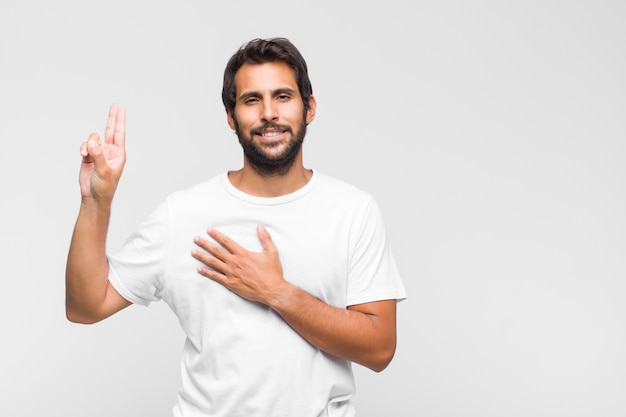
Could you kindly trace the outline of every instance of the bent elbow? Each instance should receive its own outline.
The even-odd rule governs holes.
[[[395,347],[393,350],[387,351],[380,355],[380,356],[376,362],[373,367],[369,368],[371,369],[375,372],[379,373],[386,369],[391,362],[395,354]]]
[[[83,312],[76,308],[71,306],[70,304],[66,302],[66,306],[65,311],[67,320],[73,323],[80,324],[92,324],[96,323],[100,320],[93,317]]]
[[[380,348],[367,364],[364,365],[374,372],[379,373],[386,369],[391,362],[395,354],[396,346],[395,341],[389,343],[385,346]]]
[[[68,309],[66,309],[66,318],[69,322],[77,324],[94,324],[88,320],[86,320],[83,316],[75,314],[75,313]]]
[[[79,315],[69,314],[71,313],[66,312],[66,316],[67,320],[71,322],[71,323],[88,325],[93,324],[94,324],[100,321],[101,320],[89,318],[85,316]]]

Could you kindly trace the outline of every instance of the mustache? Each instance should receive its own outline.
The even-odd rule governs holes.
[[[263,125],[256,128],[251,131],[251,133],[255,135],[260,134],[264,131],[269,129],[280,130],[288,132],[293,134],[293,132],[290,126],[267,122],[263,124]]]

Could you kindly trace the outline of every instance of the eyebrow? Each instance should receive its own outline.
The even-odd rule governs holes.
[[[262,96],[262,93],[258,91],[248,91],[243,93],[236,99],[239,101],[244,101],[248,98],[253,97],[258,97]],[[298,91],[288,87],[282,87],[271,91],[272,96],[275,96],[283,93],[296,94],[297,92]]]

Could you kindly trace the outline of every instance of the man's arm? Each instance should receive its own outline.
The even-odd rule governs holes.
[[[277,312],[289,325],[310,343],[325,352],[360,364],[378,372],[383,370],[390,362],[395,352],[396,342],[396,300],[386,300],[350,306],[346,309],[331,306],[289,283],[284,279],[278,253],[267,230],[259,225],[258,234],[264,249],[261,253],[247,251],[231,239],[216,230],[210,230],[209,234],[219,245],[200,237],[195,238],[195,243],[205,251],[195,250],[191,254],[210,268],[199,268],[199,273],[218,282],[244,298],[267,305]],[[261,276],[257,271],[264,271]]]
[[[336,308],[325,303],[293,285],[287,284],[284,293],[280,294],[269,306],[279,313],[287,323],[312,344],[325,352],[360,364],[378,372],[384,370],[393,358],[396,346],[396,300],[386,300],[350,306],[346,309]]]
[[[108,264],[105,247],[112,200],[126,160],[125,147],[126,116],[124,111],[114,104],[110,109],[105,130],[105,139],[102,145],[98,133],[92,133],[86,142],[81,145],[80,151],[82,158],[79,180],[81,193],[81,205],[71,242],[66,267],[66,315],[70,321],[82,323],[93,323],[101,320],[130,305],[108,282]]]

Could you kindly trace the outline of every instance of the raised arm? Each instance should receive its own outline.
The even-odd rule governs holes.
[[[105,131],[104,144],[97,133],[92,133],[86,142],[81,145],[80,152],[82,159],[79,177],[81,196],[81,204],[70,246],[66,269],[66,315],[70,321],[82,323],[93,323],[101,320],[131,304],[117,293],[108,281],[108,265],[105,248],[111,205],[126,159],[125,147],[126,113],[114,103],[110,108]]]
[[[378,372],[385,368],[394,356],[396,345],[396,300],[386,300],[350,306],[346,309],[335,307],[327,304],[288,282],[284,278],[277,250],[267,230],[259,225],[258,234],[264,248],[263,252],[249,252],[224,234],[212,229],[209,234],[219,245],[200,237],[195,238],[195,243],[205,251],[196,250],[191,254],[210,268],[199,268],[199,273],[220,283],[246,299],[266,304],[274,310],[296,331],[310,343],[325,352],[360,364]],[[264,271],[261,277],[257,271]]]

